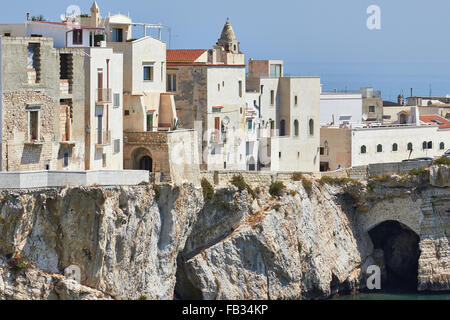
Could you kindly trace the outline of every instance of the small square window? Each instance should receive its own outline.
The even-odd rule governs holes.
[[[129,116],[130,115],[130,111],[129,110],[125,110],[125,116]]]
[[[152,66],[144,66],[144,81],[153,81],[154,77],[154,67]]]
[[[369,106],[369,112],[371,113],[375,113],[375,106]]]

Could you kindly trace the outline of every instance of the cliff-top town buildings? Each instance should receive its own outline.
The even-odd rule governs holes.
[[[137,169],[160,173],[162,181],[195,179],[200,170],[216,171],[227,170],[316,172],[380,162],[394,162],[412,158],[442,155],[450,146],[450,98],[410,97],[405,104],[401,95],[396,103],[383,102],[381,94],[368,87],[356,92],[323,92],[320,78],[285,76],[283,60],[247,60],[235,32],[227,19],[217,43],[207,49],[184,49],[168,50],[165,42],[146,35],[150,23],[137,23],[128,16],[120,14],[103,17],[95,1],[88,15],[82,15],[77,22],[70,20],[59,22],[31,21],[28,13],[25,23],[0,25],[0,133],[1,171]],[[137,39],[133,38],[133,26],[143,26],[144,36]]]

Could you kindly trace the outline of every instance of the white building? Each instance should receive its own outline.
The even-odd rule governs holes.
[[[331,125],[354,124],[362,123],[363,119],[362,108],[362,94],[359,92],[322,92],[320,98],[320,122],[321,126]]]
[[[249,60],[249,76],[247,80],[247,90],[259,93],[260,122],[259,169],[274,171],[295,171],[312,172],[319,171],[320,158],[319,154],[320,136],[320,77],[284,77],[283,72],[283,62],[278,60]]]

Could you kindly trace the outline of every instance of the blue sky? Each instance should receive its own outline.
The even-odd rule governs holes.
[[[257,1],[241,0],[228,0],[227,5],[211,0],[175,0],[169,1],[151,0],[97,0],[102,13],[130,13],[133,19],[138,22],[161,23],[171,26],[173,35],[171,43],[172,48],[209,48],[217,41],[226,18],[229,17],[247,58],[260,59],[272,58],[285,60],[287,72],[291,74],[320,75],[325,88],[354,89],[367,85],[379,86],[384,92],[404,90],[415,85],[419,94],[428,94],[430,84],[434,94],[450,93],[450,41],[447,41],[446,31],[450,29],[450,1],[436,0],[423,1],[415,0],[294,0],[261,0]],[[27,10],[34,15],[43,14],[48,20],[57,20],[69,5],[78,4],[84,12],[88,13],[92,0],[29,1],[19,0],[9,4],[8,9],[0,11],[1,22],[23,22]],[[367,15],[366,10],[369,5],[378,5],[381,9],[381,30],[368,30],[366,26]]]

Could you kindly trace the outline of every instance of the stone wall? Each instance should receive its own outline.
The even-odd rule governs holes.
[[[149,156],[152,160],[152,172],[159,173],[159,178],[161,182],[171,182],[176,184],[180,184],[187,181],[198,185],[199,169],[199,158],[197,150],[197,133],[193,130],[179,130],[168,132],[132,132],[126,131],[124,134],[125,138],[124,151],[124,169],[140,169],[140,160],[144,157]]]
[[[90,186],[94,185],[105,186],[116,186],[136,185],[150,182],[150,177],[147,171],[135,170],[101,170],[97,171],[38,171],[16,172],[4,172],[0,173],[0,189],[24,189],[41,188],[71,186]]]

